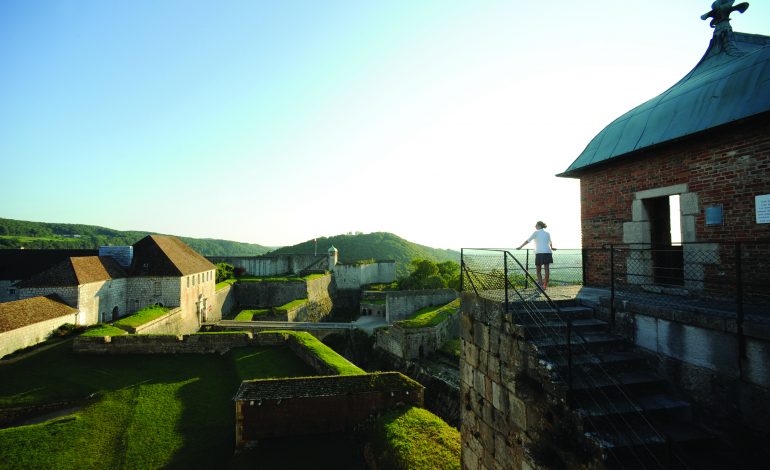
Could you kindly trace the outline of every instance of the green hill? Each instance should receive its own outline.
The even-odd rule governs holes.
[[[433,248],[411,242],[387,232],[376,232],[371,234],[341,235],[330,237],[322,237],[317,239],[317,247],[318,253],[325,253],[332,244],[339,250],[339,262],[344,263],[352,263],[359,260],[371,259],[382,260],[395,260],[397,277],[408,276],[408,267],[411,260],[417,258],[427,259],[437,262],[450,260],[460,262],[460,253],[456,251]],[[273,254],[286,253],[303,254],[309,254],[314,252],[314,243],[312,239],[296,245],[283,247],[270,253]]]
[[[132,231],[120,231],[97,226],[74,224],[33,222],[0,218],[0,248],[57,249],[73,249],[77,248],[94,249],[104,245],[129,245],[154,232]],[[178,237],[199,253],[206,256],[254,256],[266,253],[271,248],[255,244],[245,243],[215,239],[201,239],[186,237]]]

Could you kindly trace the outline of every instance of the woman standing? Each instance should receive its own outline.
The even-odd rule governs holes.
[[[538,221],[535,226],[536,230],[528,239],[516,249],[520,249],[528,243],[533,240],[535,241],[535,262],[537,269],[537,277],[538,283],[543,289],[547,289],[550,275],[550,266],[553,262],[552,251],[556,249],[552,245],[550,234],[544,230],[547,226],[544,222]],[[541,269],[544,264],[545,268],[545,276],[543,280]]]

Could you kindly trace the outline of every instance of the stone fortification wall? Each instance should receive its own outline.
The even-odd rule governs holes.
[[[0,333],[0,357],[7,355],[19,349],[25,348],[45,341],[53,330],[66,323],[75,324],[76,320],[77,314],[72,314],[36,323],[2,333]]]
[[[5,302],[10,301],[19,300],[17,289],[11,286],[20,280],[8,280],[0,279],[0,302]]]
[[[328,262],[325,254],[318,255],[302,254],[282,254],[277,255],[242,257],[206,257],[214,264],[222,262],[230,264],[237,268],[243,268],[249,275],[258,276],[270,276],[283,275],[289,273],[296,275],[303,271],[308,269],[321,270],[328,269]]]
[[[533,463],[525,448],[541,438],[548,413],[556,413],[548,407],[558,407],[560,403],[551,403],[546,399],[542,389],[532,392],[524,378],[528,369],[530,360],[527,345],[514,334],[517,330],[510,317],[504,313],[503,304],[463,293],[462,302],[462,333],[463,345],[460,365],[461,429],[462,465],[463,469],[500,468],[520,469],[545,468]],[[555,416],[566,414],[563,410]]]
[[[320,321],[331,313],[333,306],[333,298],[336,290],[333,282],[332,275],[327,275],[306,281],[306,294],[307,302],[304,316],[298,316],[295,321],[311,321],[315,322]]]
[[[418,310],[425,307],[443,305],[448,303],[457,298],[457,292],[451,289],[438,289],[434,290],[400,291],[386,292],[386,320],[390,323],[407,318]]]
[[[710,416],[722,422],[716,424],[729,426],[736,421],[757,429],[770,431],[770,327],[765,323],[759,323],[750,319],[744,323],[745,357],[741,359],[739,338],[736,334],[737,326],[734,318],[672,309],[619,301],[616,305],[615,325],[617,331],[638,346],[655,354],[658,359],[658,371],[693,401],[707,410]],[[599,316],[609,320],[609,302],[605,301],[599,311]]]
[[[389,328],[383,328],[376,331],[375,345],[401,359],[411,360],[429,356],[435,352],[448,340],[459,336],[460,315],[458,310],[444,321],[434,327],[416,328],[404,328],[399,325],[394,325]]]
[[[248,306],[256,308],[268,308],[276,306],[280,306],[297,299],[307,298],[307,289],[305,281],[291,281],[271,282],[239,282],[234,285],[236,295],[237,303],[242,306]]]
[[[389,283],[395,280],[395,261],[379,261],[374,263],[358,265],[337,264],[334,268],[334,276],[336,285],[338,289],[358,289],[362,286],[375,283]]]
[[[73,343],[73,351],[77,353],[90,354],[197,354],[224,353],[236,347],[271,346],[277,346],[285,344],[287,340],[286,335],[279,333],[268,333],[254,334],[247,332],[241,333],[201,333],[186,335],[131,335],[100,337],[78,336]]]
[[[216,322],[227,316],[238,305],[235,292],[235,287],[231,285],[228,285],[215,292],[214,306],[213,311],[208,314],[206,318],[206,322]]]

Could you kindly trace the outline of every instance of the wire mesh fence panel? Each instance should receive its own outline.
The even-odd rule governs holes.
[[[768,314],[766,304],[770,292],[767,255],[770,248],[769,244],[699,243],[690,243],[678,246],[656,247],[640,245],[612,246],[609,258],[612,286],[619,297],[658,305],[716,310],[735,315],[741,310],[747,314]]]

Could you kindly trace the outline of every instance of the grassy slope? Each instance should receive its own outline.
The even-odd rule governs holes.
[[[445,320],[448,316],[457,312],[460,306],[460,299],[455,300],[442,306],[431,306],[420,309],[413,314],[410,318],[403,320],[393,323],[405,328],[421,328],[435,326]]]
[[[460,469],[460,435],[458,431],[430,412],[424,409],[413,407],[405,410],[397,410],[386,413],[377,423],[377,436],[373,444],[374,451],[380,463],[386,468],[418,470],[423,469]]]
[[[460,253],[456,251],[432,248],[410,242],[391,233],[383,232],[357,235],[342,235],[318,238],[317,247],[319,253],[325,253],[332,244],[339,250],[340,262],[345,263],[352,263],[359,260],[371,259],[396,261],[397,277],[408,275],[408,267],[411,260],[417,258],[429,259],[438,262],[449,260],[459,262]],[[285,253],[312,254],[314,250],[314,242],[310,240],[299,244],[281,248],[270,253]]]
[[[83,398],[92,393],[101,394],[98,401],[69,416],[45,423],[0,430],[0,465],[4,468],[153,468],[164,467],[219,468],[231,459],[234,439],[233,406],[232,399],[240,379],[308,375],[312,371],[286,348],[250,348],[234,351],[227,355],[178,355],[143,357],[74,355],[66,343],[17,363],[0,367],[0,407]]]
[[[90,225],[34,222],[0,218],[0,248],[18,248],[22,246],[30,249],[39,248],[53,249],[82,248],[94,249],[101,245],[129,245],[154,232],[132,231],[122,231]],[[206,256],[252,256],[266,253],[270,248],[255,244],[213,239],[202,239],[186,237],[178,237],[186,243],[196,251]],[[62,235],[80,235],[80,238],[67,238]]]

